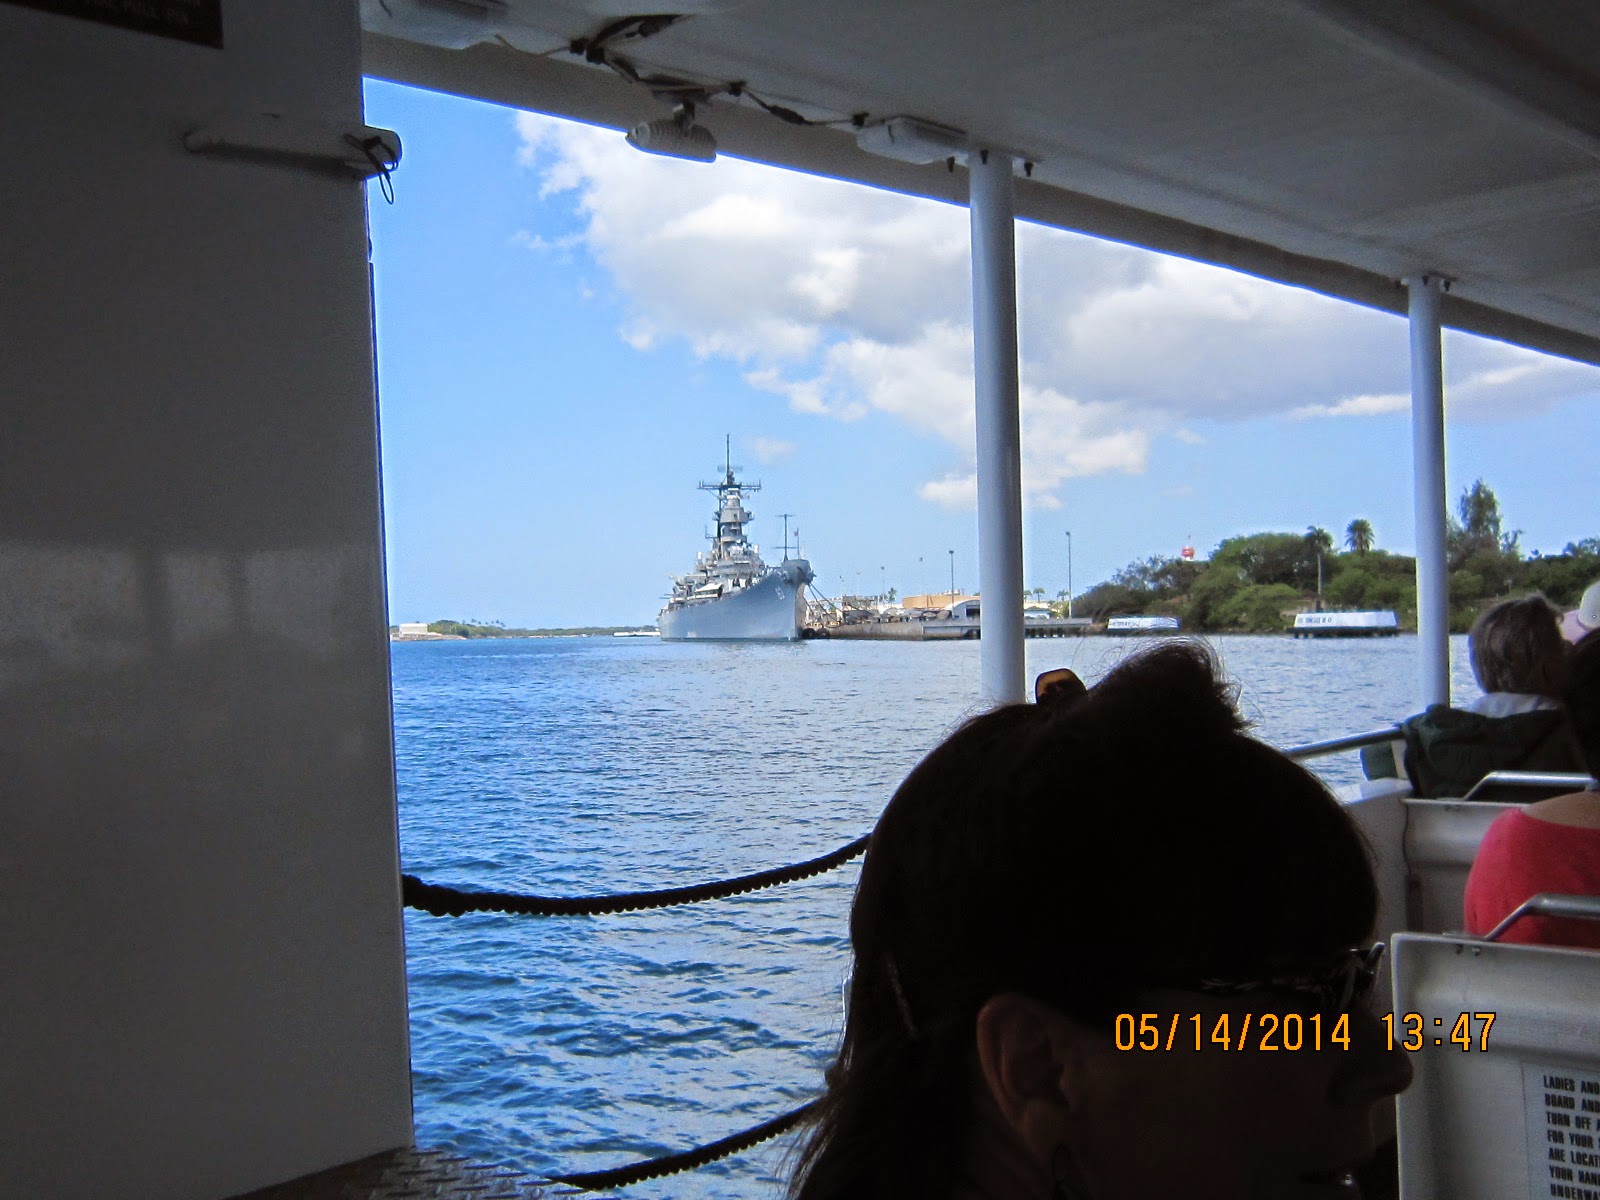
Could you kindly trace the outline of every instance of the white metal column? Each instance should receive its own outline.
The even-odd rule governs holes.
[[[991,703],[1020,702],[1025,699],[1018,352],[1017,339],[1013,162],[1008,153],[974,152],[969,161],[977,434],[977,469],[981,610],[981,682],[984,698]]]
[[[1450,703],[1448,568],[1446,550],[1447,529],[1440,299],[1444,284],[1438,275],[1424,275],[1407,280],[1409,299],[1414,475],[1414,512],[1417,559],[1417,606],[1421,705]]]

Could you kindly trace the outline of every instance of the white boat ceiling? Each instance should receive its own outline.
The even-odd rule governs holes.
[[[643,74],[717,86],[738,82],[765,101],[838,126],[788,124],[744,99],[719,96],[697,113],[724,153],[965,204],[967,172],[900,162],[859,150],[849,118],[910,116],[966,132],[971,146],[1004,149],[1034,163],[1031,179],[1017,181],[1019,217],[1226,266],[1398,313],[1406,310],[1402,279],[1428,272],[1453,280],[1443,308],[1446,325],[1600,364],[1600,7],[1565,0],[1026,0],[684,0],[684,18],[647,37],[620,39],[608,48]],[[616,0],[362,0],[367,74],[622,129],[670,111],[650,89],[568,50],[631,11]]]

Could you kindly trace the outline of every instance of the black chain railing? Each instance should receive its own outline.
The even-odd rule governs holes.
[[[554,1181],[593,1191],[626,1186],[694,1169],[743,1151],[786,1132],[805,1120],[813,1111],[816,1101],[811,1101],[778,1117],[746,1130],[692,1150],[648,1160],[625,1167],[593,1172],[548,1176]]]
[[[475,912],[493,912],[544,917],[598,915],[653,909],[729,897],[804,879],[831,870],[863,854],[871,835],[864,835],[829,853],[807,861],[721,881],[683,887],[585,897],[552,897],[502,892],[468,891],[427,883],[412,875],[401,875],[404,905],[439,916],[458,916]]]
[[[458,916],[478,911],[547,917],[597,915],[654,909],[730,897],[820,875],[864,854],[871,835],[863,835],[827,854],[802,862],[720,881],[691,886],[584,897],[550,897],[504,892],[468,891],[428,883],[413,875],[401,875],[404,905],[439,916]],[[811,1114],[815,1100],[761,1124],[688,1151],[602,1171],[548,1176],[554,1181],[592,1191],[625,1186],[691,1170],[748,1149],[794,1128]]]

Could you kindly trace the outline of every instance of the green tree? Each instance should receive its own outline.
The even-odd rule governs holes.
[[[1310,586],[1315,586],[1320,597],[1324,584],[1325,562],[1331,556],[1334,544],[1331,536],[1327,530],[1316,526],[1308,526],[1304,537]]]
[[[1365,608],[1369,606],[1369,594],[1376,584],[1372,574],[1358,567],[1351,567],[1342,571],[1325,589],[1326,598],[1336,606],[1350,608]]]
[[[1205,630],[1217,627],[1216,613],[1247,582],[1243,570],[1234,563],[1212,561],[1198,576],[1190,589],[1187,609],[1181,616],[1184,625],[1192,629]]]
[[[1152,574],[1152,583],[1163,599],[1174,599],[1188,594],[1203,571],[1206,564],[1189,559],[1175,557],[1164,559]]]
[[[1449,578],[1449,590],[1451,603],[1462,605],[1470,604],[1483,598],[1485,591],[1485,582],[1482,576],[1465,569],[1452,572]]]
[[[1249,632],[1277,632],[1286,628],[1292,619],[1287,614],[1299,607],[1302,598],[1299,590],[1286,584],[1256,584],[1245,587],[1234,595],[1216,611],[1216,622],[1222,626]]]
[[[1371,607],[1414,611],[1416,606],[1416,590],[1414,581],[1398,576],[1390,576],[1377,580],[1368,593],[1367,602]]]
[[[1135,615],[1143,613],[1149,602],[1149,593],[1112,581],[1108,581],[1097,585],[1078,595],[1073,603],[1077,614],[1099,619],[1111,615]]]
[[[1212,565],[1231,567],[1241,572],[1247,582],[1258,584],[1280,583],[1305,588],[1315,585],[1315,560],[1307,558],[1307,542],[1304,536],[1290,533],[1269,532],[1230,538],[1221,542],[1211,556]]]
[[[1373,528],[1370,522],[1362,518],[1358,518],[1351,521],[1346,530],[1346,547],[1358,555],[1364,556],[1373,548],[1375,539]]]
[[[1542,556],[1536,553],[1523,563],[1518,588],[1523,591],[1538,590],[1558,606],[1571,607],[1578,603],[1584,590],[1600,577],[1600,538],[1589,538],[1575,543],[1568,543],[1560,555]]]
[[[1501,513],[1496,495],[1480,477],[1468,490],[1464,491],[1458,503],[1458,512],[1465,537],[1474,543],[1498,546],[1501,540]]]

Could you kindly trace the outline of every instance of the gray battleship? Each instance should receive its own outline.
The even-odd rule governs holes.
[[[806,610],[805,588],[815,576],[806,559],[789,556],[787,525],[781,564],[768,568],[743,531],[753,514],[743,505],[743,494],[761,487],[736,480],[730,458],[721,482],[699,484],[699,488],[717,493],[716,523],[709,550],[700,552],[693,570],[676,579],[667,604],[658,615],[657,626],[663,640],[753,640],[790,641],[800,639]]]

